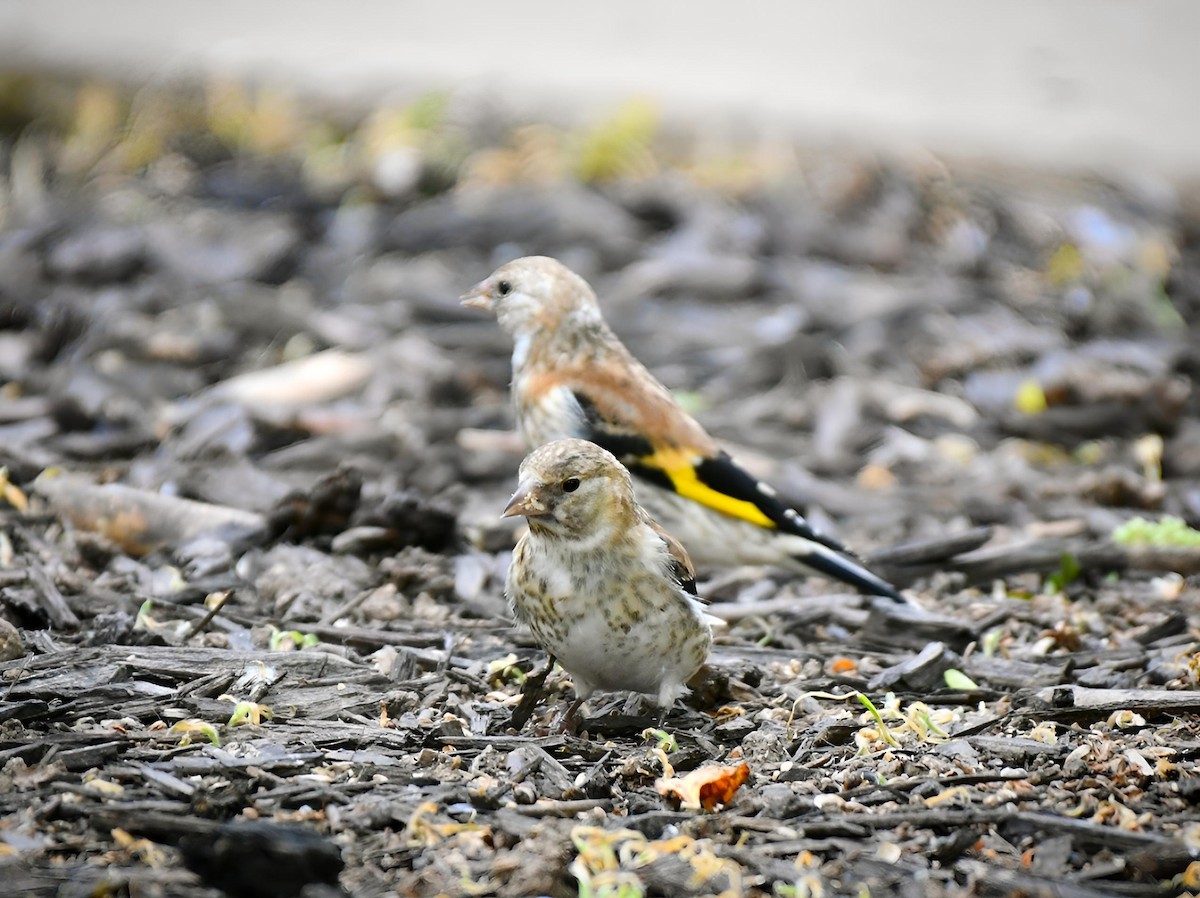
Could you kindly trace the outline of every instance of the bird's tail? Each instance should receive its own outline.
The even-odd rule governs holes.
[[[895,602],[907,604],[908,602],[894,586],[870,571],[852,558],[821,544],[806,540],[807,544],[804,549],[793,554],[795,561],[812,571],[854,587],[865,594],[887,598]]]

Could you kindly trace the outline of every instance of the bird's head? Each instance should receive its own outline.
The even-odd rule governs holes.
[[[612,454],[592,443],[577,438],[551,442],[531,452],[520,465],[518,488],[503,512],[504,517],[522,516],[528,519],[531,530],[555,535],[572,540],[588,540],[631,527],[636,521],[635,504],[630,476],[625,468]]]
[[[586,323],[598,323],[602,321],[594,292],[584,279],[553,258],[541,256],[531,256],[517,259],[503,265],[461,297],[462,305],[493,312],[504,329],[517,338],[534,336],[540,333],[551,334],[563,327]]]

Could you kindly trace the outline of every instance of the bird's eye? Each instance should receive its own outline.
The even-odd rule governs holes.
[[[579,478],[572,477],[564,481],[562,485],[563,491],[568,493],[576,491],[579,487],[581,482]]]
[[[500,280],[497,285],[497,293],[501,296],[505,296],[512,292],[512,286],[510,282],[506,280]]]

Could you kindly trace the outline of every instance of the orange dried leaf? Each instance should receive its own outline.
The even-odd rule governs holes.
[[[702,767],[681,777],[660,778],[655,784],[662,797],[675,797],[683,808],[711,810],[718,804],[728,804],[742,784],[748,779],[750,770],[746,762],[735,766],[725,767],[713,765]]]
[[[877,464],[868,464],[859,471],[856,477],[856,484],[865,489],[873,491],[886,491],[895,487],[897,480],[895,474],[883,465]]]

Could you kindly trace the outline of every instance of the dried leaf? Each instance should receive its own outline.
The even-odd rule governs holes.
[[[166,854],[162,848],[147,838],[136,838],[126,831],[115,827],[111,832],[114,843],[121,849],[138,858],[141,862],[154,869],[162,869],[166,867],[168,862]]]
[[[970,797],[969,791],[963,786],[955,786],[944,790],[936,795],[924,799],[925,806],[931,808],[936,807],[946,802],[961,798],[965,803],[969,803]]]
[[[661,778],[656,781],[656,788],[663,797],[675,797],[683,808],[711,810],[718,804],[728,804],[742,784],[748,779],[750,771],[746,762],[736,766],[726,767],[712,765],[701,767],[682,777]]]
[[[1041,743],[1049,745],[1056,745],[1058,741],[1056,730],[1056,725],[1052,722],[1047,721],[1038,724],[1028,733],[1028,738]]]
[[[97,777],[89,780],[85,780],[84,785],[85,789],[101,797],[113,799],[119,798],[124,795],[124,787],[118,783],[103,779]]]
[[[28,510],[28,499],[25,493],[18,487],[10,482],[7,467],[0,466],[0,498],[16,510],[23,513]]]
[[[1146,721],[1142,716],[1131,710],[1126,709],[1113,712],[1106,721],[1109,727],[1124,729],[1129,729],[1142,727],[1146,725]]]

